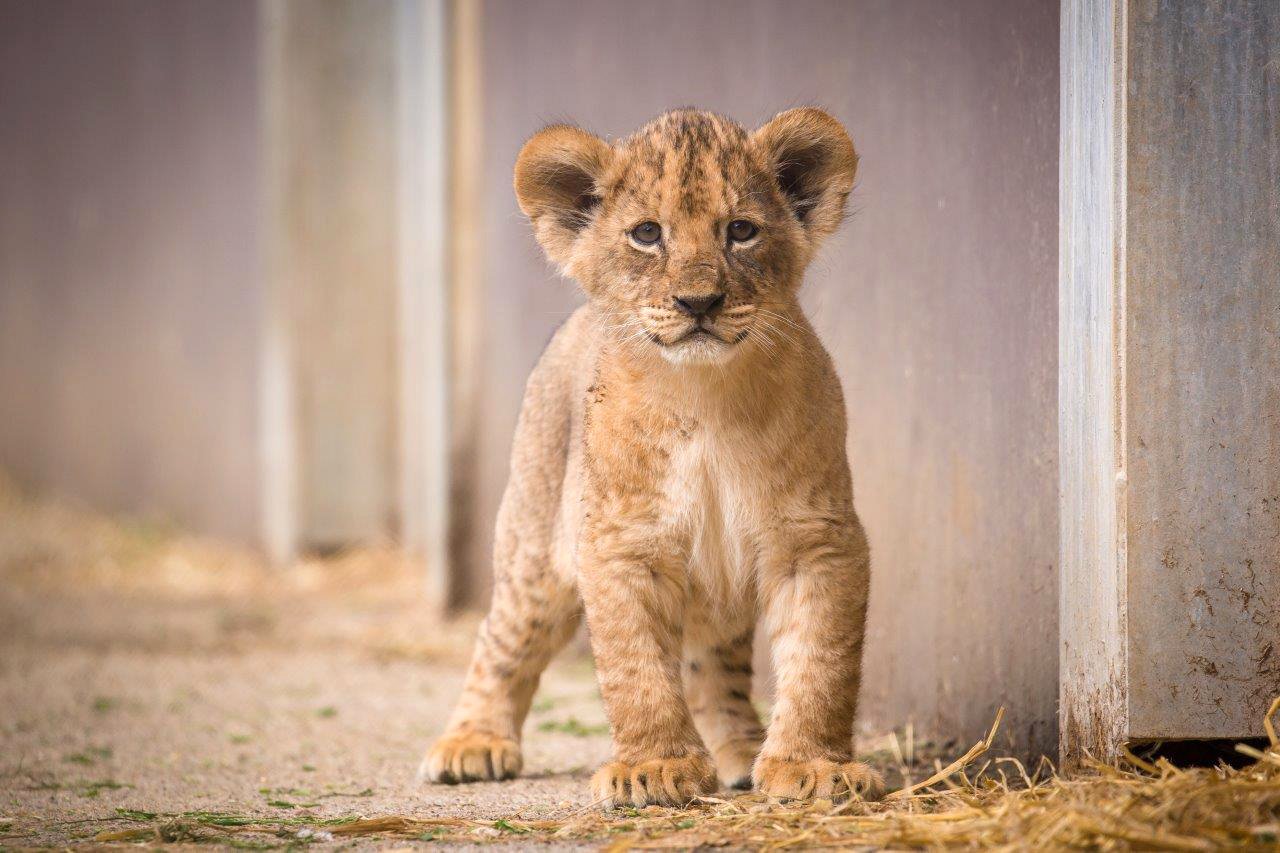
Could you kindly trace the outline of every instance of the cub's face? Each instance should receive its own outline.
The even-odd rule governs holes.
[[[527,142],[516,163],[516,194],[549,258],[580,282],[617,341],[634,348],[651,348],[673,364],[722,364],[753,345],[768,351],[787,335],[787,314],[804,270],[820,242],[840,223],[858,162],[849,138],[837,121],[817,109],[789,110],[752,134],[724,117],[687,109],[665,114],[629,138],[612,146],[585,131],[563,125],[547,128]]]

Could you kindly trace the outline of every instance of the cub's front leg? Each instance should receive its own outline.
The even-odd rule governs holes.
[[[869,586],[869,550],[863,529],[851,509],[846,514],[790,520],[777,535],[762,581],[766,621],[771,637],[776,683],[776,699],[766,740],[753,770],[753,782],[762,793],[783,799],[829,798],[852,795],[877,800],[885,791],[881,776],[866,764],[853,760],[852,739],[861,675],[862,654]]]
[[[653,805],[680,806],[700,795],[716,791],[716,774],[709,755],[696,730],[682,689],[682,619],[685,603],[684,554],[670,542],[650,534],[650,526],[608,514],[609,521],[590,524],[584,537],[580,582],[602,696],[613,734],[615,759],[601,767],[591,781],[592,800],[606,808]]]

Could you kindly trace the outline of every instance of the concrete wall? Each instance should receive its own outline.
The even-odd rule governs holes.
[[[1228,738],[1261,734],[1261,717],[1280,688],[1280,4],[1258,0],[1201,5],[1143,0],[1130,3],[1129,54],[1126,328],[1129,601],[1130,735],[1135,738]]]
[[[258,535],[257,366],[261,316],[258,48],[257,5],[249,0],[85,3],[7,1],[0,4],[0,252],[0,465],[23,483],[114,510],[158,514],[201,529],[243,538]]]
[[[1082,109],[1064,110],[1064,165],[1063,179],[1064,245],[1079,261],[1063,265],[1063,439],[1063,554],[1064,584],[1063,707],[1066,756],[1113,755],[1124,740],[1236,738],[1262,734],[1261,716],[1280,687],[1280,408],[1280,75],[1280,5],[1260,0],[1202,4],[1133,0],[1100,6],[1082,0],[1064,5],[1064,105],[1075,88]]]
[[[573,284],[552,278],[509,189],[512,163],[524,138],[545,123],[570,119],[607,136],[623,135],[666,108],[691,104],[722,111],[754,126],[789,105],[820,102],[847,124],[863,159],[852,219],[810,271],[805,303],[839,366],[848,399],[856,498],[872,541],[874,578],[863,719],[875,728],[904,723],[966,741],[986,730],[999,704],[1009,705],[1005,741],[1029,753],[1056,749],[1057,648],[1056,323],[1058,4],[1053,2],[811,2],[803,4],[655,0],[640,10],[633,3],[489,0],[482,18],[483,272],[478,279],[480,405],[473,449],[477,474],[468,560],[473,600],[484,598],[492,522],[506,475],[507,455],[524,379],[553,330],[577,301]]]

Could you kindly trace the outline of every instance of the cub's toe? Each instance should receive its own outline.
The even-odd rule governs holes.
[[[593,776],[590,783],[590,792],[593,805],[598,805],[607,810],[625,807],[631,805],[630,784],[630,767],[620,762],[610,762],[601,766]]]
[[[418,774],[431,781],[449,784],[469,782],[512,779],[518,774],[523,763],[519,746],[513,739],[485,732],[461,732],[445,735],[429,749]]]

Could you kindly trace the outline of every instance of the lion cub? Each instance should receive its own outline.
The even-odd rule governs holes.
[[[840,225],[858,160],[843,126],[819,109],[795,109],[750,132],[718,115],[692,110],[671,111],[614,145],[570,125],[545,128],[526,143],[515,166],[515,193],[549,259],[580,284],[589,299],[559,330],[530,377],[514,442],[510,478],[497,520],[494,594],[455,713],[424,761],[424,774],[441,783],[510,778],[519,773],[521,729],[542,671],[585,613],[616,754],[591,780],[592,799],[607,806],[680,805],[725,783],[782,798],[880,795],[880,776],[851,756],[869,582],[869,547],[852,502],[841,388],[832,364],[796,300],[803,273],[822,241]],[[767,736],[749,699],[753,630],[760,615],[771,639],[777,698]]]

